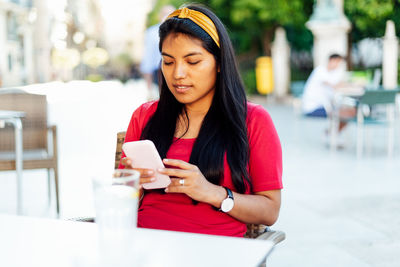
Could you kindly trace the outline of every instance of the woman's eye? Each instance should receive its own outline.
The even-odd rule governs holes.
[[[173,62],[169,62],[163,61],[164,65],[171,65],[172,63]]]
[[[192,62],[188,62],[188,64],[193,65],[197,64],[201,61],[196,61]]]

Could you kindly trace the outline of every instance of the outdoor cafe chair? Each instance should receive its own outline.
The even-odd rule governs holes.
[[[55,183],[56,206],[57,216],[59,215],[59,200],[58,177],[57,136],[57,130],[55,125],[51,126],[47,126],[47,100],[45,95],[31,94],[19,89],[0,89],[0,110],[7,110],[23,111],[27,115],[22,119],[23,133],[23,170],[34,169],[47,169],[48,177],[48,201],[50,206],[51,200],[51,171],[52,169]],[[14,146],[15,146],[14,133],[12,128],[5,125],[5,127],[0,129],[0,171],[5,171],[16,170]]]
[[[357,101],[357,115],[355,121],[357,125],[357,157],[363,156],[365,128],[368,125],[382,125],[387,126],[387,148],[388,156],[392,156],[394,148],[395,122],[396,116],[396,95],[400,91],[397,89],[392,90],[378,89],[367,89],[364,93]]]

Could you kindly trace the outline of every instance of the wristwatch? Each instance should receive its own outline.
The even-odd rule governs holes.
[[[225,213],[231,211],[233,209],[234,205],[234,199],[232,191],[228,188],[224,187],[227,192],[227,198],[226,198],[222,201],[220,211],[225,212]]]

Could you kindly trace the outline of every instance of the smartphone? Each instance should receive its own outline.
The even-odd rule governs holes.
[[[148,189],[166,188],[171,182],[170,177],[164,174],[158,173],[157,169],[165,167],[160,156],[154,144],[151,140],[141,140],[137,141],[127,142],[123,144],[122,148],[126,156],[132,160],[132,168],[140,168],[153,169],[155,172],[156,181],[148,183],[142,184],[143,188]]]

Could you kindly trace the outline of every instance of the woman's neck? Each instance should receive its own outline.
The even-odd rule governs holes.
[[[186,106],[185,109],[187,114],[189,118],[195,118],[193,119],[199,118],[203,119],[207,113],[209,109],[210,108],[204,109],[191,109],[191,108]],[[185,111],[183,111],[183,115],[185,115]]]
[[[205,102],[201,103],[191,104],[186,104],[185,107],[185,109],[188,115],[197,117],[198,116],[205,116],[210,108],[211,106],[211,102]]]
[[[178,118],[176,125],[176,130],[174,136],[180,138],[197,138],[198,135],[205,116],[208,112],[211,106],[214,94],[213,90],[208,96],[198,100],[193,103],[187,103],[182,111],[182,112]]]
[[[177,124],[176,126],[175,137],[182,138],[197,138],[203,121],[208,111],[208,108],[207,110],[203,109],[191,109],[187,107],[185,107],[185,111],[184,109],[182,113],[178,118]]]

